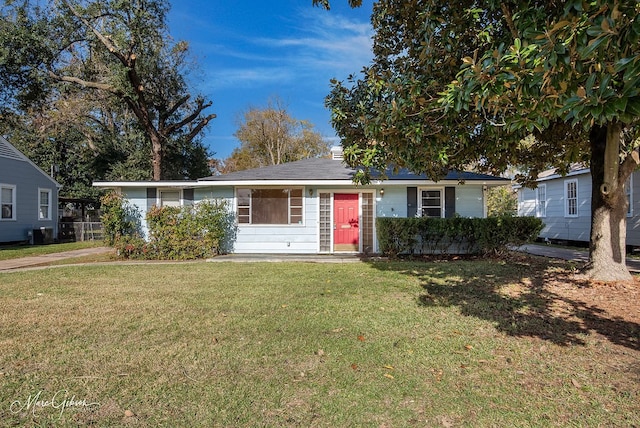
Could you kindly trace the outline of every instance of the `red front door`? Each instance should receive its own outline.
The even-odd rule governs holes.
[[[334,251],[359,251],[359,194],[334,194]]]

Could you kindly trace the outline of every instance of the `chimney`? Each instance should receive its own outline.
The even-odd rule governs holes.
[[[342,160],[344,159],[343,154],[343,150],[341,146],[333,146],[330,151],[331,151],[331,155],[333,160]]]

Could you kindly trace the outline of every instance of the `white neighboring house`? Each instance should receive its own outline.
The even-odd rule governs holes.
[[[1,202],[0,225],[0,243],[31,241],[42,243],[51,241],[57,237],[58,229],[58,193],[61,186],[52,178],[43,171],[4,138],[0,136],[0,194]]]
[[[565,177],[555,173],[554,169],[543,172],[538,176],[536,189],[531,189],[518,186],[514,187],[518,196],[518,216],[532,216],[540,218],[546,224],[540,233],[540,238],[552,241],[571,241],[588,243],[590,239],[591,215],[591,202],[592,182],[589,167],[575,165]],[[634,246],[640,246],[640,171],[635,171],[630,178],[625,187],[629,204],[627,216],[627,245]],[[638,189],[634,188],[634,183],[638,183]]]
[[[153,206],[193,204],[205,199],[225,199],[235,213],[238,229],[233,251],[237,253],[378,253],[378,247],[375,221],[377,217],[414,217],[418,215],[434,217],[486,217],[486,194],[489,187],[510,185],[510,180],[493,176],[466,172],[451,172],[439,183],[403,170],[365,186],[358,186],[353,183],[354,170],[343,163],[341,150],[334,147],[331,158],[315,158],[188,181],[140,182],[95,182],[94,186],[119,191],[144,214]]]

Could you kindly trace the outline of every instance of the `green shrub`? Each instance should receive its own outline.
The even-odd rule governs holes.
[[[141,215],[137,207],[130,204],[120,193],[112,192],[105,195],[101,198],[101,207],[102,211],[101,220],[103,227],[104,240],[106,245],[113,246],[121,237],[128,236],[141,236]]]
[[[377,234],[381,252],[391,257],[396,257],[401,254],[436,254],[461,253],[478,254],[499,253],[507,251],[509,247],[521,245],[536,238],[543,226],[541,220],[533,217],[513,217],[507,216],[484,218],[467,218],[457,217],[444,219],[440,218],[377,218]]]
[[[235,217],[223,200],[204,200],[193,206],[175,207],[161,207],[153,206],[146,214],[148,233],[148,240],[144,239],[141,230],[140,212],[119,194],[114,193],[102,198],[104,213],[102,218],[105,231],[105,242],[115,247],[121,258],[133,259],[182,260],[204,258],[226,253],[232,250],[236,232]]]
[[[147,213],[146,217],[149,234],[147,258],[182,260],[211,257],[215,255],[230,252],[235,238],[235,221],[233,213],[229,210],[225,201],[217,200],[212,201],[204,200],[193,206],[175,207],[152,207]]]

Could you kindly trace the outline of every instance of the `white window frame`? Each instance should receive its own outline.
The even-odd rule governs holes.
[[[579,180],[575,179],[564,180],[565,211],[565,217],[569,218],[573,218],[578,217],[579,213],[578,185],[578,181]],[[574,185],[575,191],[574,190],[575,195],[570,195],[570,185]],[[575,201],[575,205],[572,205],[571,201]],[[575,212],[571,212],[573,207]]]
[[[418,189],[418,210],[417,212],[419,217],[423,217],[423,208],[422,199],[423,201],[422,192],[425,191],[438,191],[440,194],[440,217],[429,217],[432,218],[444,218],[445,214],[445,196],[444,187],[422,187]],[[437,208],[434,206],[430,206],[427,208]]]
[[[52,190],[45,188],[38,188],[38,221],[48,221],[52,220]],[[46,203],[47,210],[45,218],[42,215],[42,210],[43,206],[41,198],[43,193],[47,193],[47,205]]]
[[[546,184],[539,184],[536,190],[536,217],[546,218],[547,199]]]
[[[245,226],[270,227],[299,227],[305,225],[305,205],[306,201],[304,188],[299,186],[275,186],[271,187],[242,187],[236,188],[235,193],[236,220],[238,225]],[[253,213],[253,198],[251,192],[249,195],[249,205],[239,205],[239,199],[238,192],[244,190],[254,190],[256,189],[269,190],[267,189],[288,190],[289,192],[287,199],[287,219],[288,223],[252,223]],[[301,194],[300,198],[302,202],[300,206],[292,205],[291,194],[291,190],[300,190]],[[241,208],[247,210],[247,214],[242,214],[242,216],[247,218],[249,222],[239,222]],[[291,222],[293,217],[300,217],[299,222],[295,223]],[[294,214],[294,210],[299,210],[300,214]]]
[[[175,206],[173,205],[164,205],[163,202],[162,193],[165,192],[177,192],[178,194],[178,206],[176,207],[182,207],[183,205],[183,194],[182,189],[168,188],[159,188],[157,191],[157,201],[156,205],[159,207],[168,206]]]
[[[626,196],[628,203],[627,217],[632,217],[633,215],[633,173],[629,178],[625,184],[625,190]]]
[[[1,199],[2,195],[2,189],[9,189],[12,191],[11,214],[12,214],[10,218],[3,218],[3,213],[0,217],[0,221],[17,221],[17,206],[16,202],[17,198],[17,186],[15,185],[4,184],[0,183],[0,210],[2,209],[1,205],[3,204]]]

